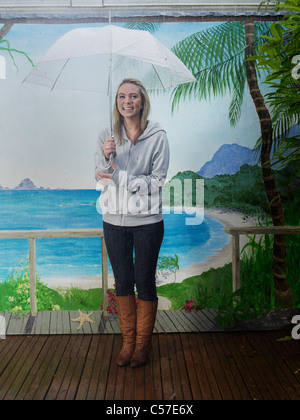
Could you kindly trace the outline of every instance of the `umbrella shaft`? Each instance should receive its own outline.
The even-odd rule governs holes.
[[[111,136],[112,134],[112,54],[110,54],[109,57],[109,78],[108,82],[109,84],[108,88],[109,102],[109,114],[110,126]]]

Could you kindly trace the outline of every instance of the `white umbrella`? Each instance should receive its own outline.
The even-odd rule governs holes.
[[[56,41],[33,69],[24,81],[42,85],[54,89],[74,89],[78,90],[106,92],[109,96],[110,125],[112,126],[112,92],[126,76],[140,79],[147,90],[171,88],[183,83],[196,82],[195,78],[178,57],[162,44],[147,31],[127,29],[112,25],[108,25],[104,27],[81,28],[70,31]]]

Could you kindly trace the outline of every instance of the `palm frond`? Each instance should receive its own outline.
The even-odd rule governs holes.
[[[163,23],[164,22],[129,22],[124,25],[124,27],[128,29],[141,30],[148,31],[153,34],[154,33],[160,28]]]
[[[23,51],[18,50],[13,48],[11,48],[9,41],[5,39],[1,39],[3,40],[0,40],[0,44],[4,44],[6,45],[5,47],[1,46],[0,49],[0,50],[5,51],[8,53],[11,58],[14,65],[17,71],[19,70],[14,58],[13,53],[17,53],[25,56],[32,66],[34,67],[34,64],[28,55]]]
[[[181,99],[192,98],[208,100],[211,96],[219,95],[224,96],[227,91],[231,92],[234,86],[240,83],[236,79],[236,75],[235,68],[240,68],[240,64],[243,60],[245,44],[245,38],[243,34],[243,26],[242,22],[227,22],[208,30],[196,33],[188,37],[174,46],[172,50],[193,74],[199,83],[180,85],[173,91],[172,100],[172,111],[178,106]]]
[[[229,109],[229,116],[230,126],[235,127],[241,116],[241,110],[243,102],[244,94],[246,86],[247,78],[246,79],[246,74],[243,64],[239,71],[237,71],[237,79],[238,83],[234,85],[234,89],[232,98]]]
[[[179,107],[181,100],[194,98],[200,100],[208,100],[213,96],[223,96],[228,92],[233,95],[229,113],[229,117],[232,125],[235,125],[240,115],[240,111],[245,90],[246,82],[245,53],[245,28],[243,22],[227,22],[206,30],[196,33],[184,39],[174,46],[172,50],[181,60],[193,74],[199,83],[181,85],[174,89],[172,96],[172,113]],[[257,51],[259,46],[263,41],[260,36],[269,33],[270,26],[270,22],[257,22],[254,26],[254,50]]]

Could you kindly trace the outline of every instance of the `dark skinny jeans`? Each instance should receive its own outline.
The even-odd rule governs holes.
[[[130,227],[122,226],[118,226],[103,222],[104,236],[109,257],[115,278],[116,292],[116,296],[128,296],[134,294],[134,285],[136,284],[139,299],[146,301],[152,301],[157,300],[157,294],[155,280],[156,268],[160,249],[164,233],[164,223],[163,221],[156,223]]]

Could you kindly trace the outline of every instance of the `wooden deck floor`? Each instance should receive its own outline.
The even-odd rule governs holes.
[[[79,317],[79,311],[64,311],[52,312],[47,311],[43,312],[38,312],[37,316],[33,317],[28,314],[22,317],[8,313],[3,313],[6,323],[6,335],[30,334],[120,334],[119,320],[117,316],[113,315],[102,317],[102,311],[81,311],[85,314],[91,314],[90,319],[93,323],[85,322],[79,329],[79,322],[73,320]],[[216,323],[217,310],[208,310],[188,312],[179,310],[173,311],[158,310],[154,330],[155,333],[194,332],[202,332],[217,328]]]
[[[93,400],[120,401],[155,400],[173,401],[202,400],[300,400],[300,340],[277,341],[286,335],[281,331],[262,331],[260,332],[222,332],[154,334],[149,362],[146,366],[136,369],[116,367],[115,359],[121,345],[121,334],[43,335],[10,335],[0,342],[0,400]]]
[[[38,312],[36,318],[28,314],[21,317],[7,312],[0,312],[0,314],[5,320],[5,329],[6,335],[65,334],[119,334],[120,330],[118,317],[113,315],[102,317],[102,311],[96,311],[92,312],[83,311],[83,313],[89,313],[91,322],[86,322],[78,330],[79,322],[71,321],[79,317],[79,311],[66,311],[50,312]],[[158,310],[154,330],[155,333],[181,333],[223,331],[220,327],[217,320],[217,311],[212,309],[187,312],[182,310]],[[256,319],[245,322],[239,321],[234,328],[237,330],[278,330],[286,328],[291,329],[293,316],[300,313],[300,308],[292,310],[272,310],[267,314]]]

